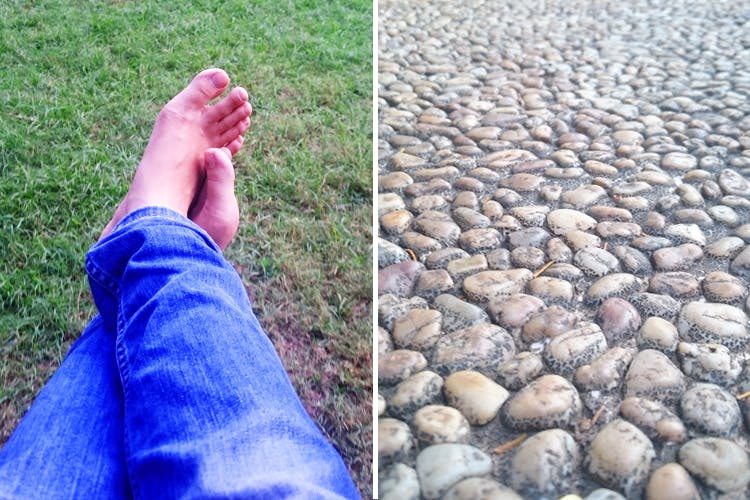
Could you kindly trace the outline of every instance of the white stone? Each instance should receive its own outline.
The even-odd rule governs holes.
[[[443,380],[439,375],[429,370],[425,370],[411,376],[398,384],[395,391],[388,404],[389,412],[394,415],[405,418],[409,418],[420,408],[433,402],[440,394],[442,388]]]
[[[420,490],[419,483],[416,471],[412,468],[402,463],[396,463],[386,469],[379,474],[377,497],[381,500],[420,500]]]
[[[750,339],[750,334],[748,330],[748,316],[741,309],[725,304],[698,302],[691,302],[684,306],[679,315],[677,322],[678,331],[683,338],[696,342],[715,343],[720,343],[734,350],[744,347]]]
[[[401,421],[393,418],[380,418],[378,421],[378,456],[381,463],[385,464],[394,461],[401,461],[405,459],[415,443],[409,425]]]
[[[558,427],[567,427],[576,421],[580,416],[582,404],[576,389],[569,381],[558,375],[551,374],[540,377],[519,391],[506,402],[501,411],[505,423],[515,430],[540,430]]]
[[[416,460],[416,468],[419,479],[423,497],[428,500],[440,498],[451,486],[463,479],[474,476],[480,476],[491,473],[492,467],[492,460],[487,454],[472,446],[463,444],[437,444],[426,448],[419,454]]]
[[[652,443],[645,434],[632,424],[622,419],[615,419],[604,427],[597,435],[591,443],[587,460],[587,467],[589,472],[607,485],[622,491],[628,496],[635,495],[646,481],[655,452]]]
[[[680,398],[685,388],[685,382],[684,375],[671,361],[666,355],[659,351],[648,349],[638,352],[633,360],[626,375],[625,386],[625,396],[636,396],[645,397],[662,401],[674,401]]]
[[[598,222],[595,219],[579,211],[570,209],[560,209],[550,212],[547,216],[547,224],[550,230],[556,235],[563,235],[570,231],[575,230],[587,231],[594,228]]]
[[[461,481],[455,484],[442,498],[442,500],[523,500],[523,498],[511,489],[491,479],[486,478],[472,477]]]
[[[668,463],[656,469],[649,480],[646,489],[646,500],[662,500],[668,498],[671,500],[696,500],[701,497],[692,479],[687,471],[682,466],[677,463]]]
[[[485,425],[493,419],[509,396],[509,392],[503,387],[484,375],[476,371],[464,370],[452,374],[445,379],[443,389],[447,402],[461,412],[472,425]]]
[[[725,439],[709,437],[693,439],[684,444],[679,451],[679,461],[691,474],[710,486],[724,492],[740,492],[750,484],[750,461],[746,452],[739,446],[733,442]]]
[[[578,472],[580,461],[578,445],[570,434],[560,429],[550,429],[538,433],[525,440],[518,448],[511,461],[510,485],[517,491],[534,498],[545,497],[555,498],[571,490],[574,477]]]
[[[419,409],[414,415],[413,424],[418,440],[422,443],[428,444],[451,443],[464,443],[468,441],[470,434],[470,427],[469,423],[463,415],[456,409],[447,406],[439,405],[428,405]]]

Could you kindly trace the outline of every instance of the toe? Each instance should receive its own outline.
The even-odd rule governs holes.
[[[217,142],[221,144],[228,144],[232,142],[236,137],[241,135],[245,133],[249,128],[251,124],[251,119],[248,117],[243,120],[237,123],[229,129],[220,135],[219,139]]]
[[[229,77],[223,70],[216,68],[212,68],[203,71],[196,76],[185,89],[184,89],[169,103],[187,107],[201,108],[206,105],[213,99],[222,94],[229,84]]]
[[[206,110],[205,115],[205,120],[209,123],[219,122],[237,110],[249,106],[247,91],[241,87],[236,87],[230,91],[228,95]]]
[[[233,157],[241,148],[244,142],[244,136],[240,135],[234,139],[230,141],[225,147],[229,150]]]
[[[222,134],[233,127],[237,124],[247,119],[252,113],[252,108],[249,102],[245,102],[243,105],[237,108],[221,120],[214,123],[213,128],[215,133]]]
[[[206,163],[206,180],[205,184],[207,193],[207,198],[212,199],[217,199],[226,194],[228,190],[233,193],[234,183],[235,178],[234,169],[231,160],[231,151],[227,148],[214,148],[206,151],[205,157]]]

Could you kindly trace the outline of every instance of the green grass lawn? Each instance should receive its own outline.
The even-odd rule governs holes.
[[[0,442],[4,441],[94,311],[83,270],[83,257],[125,192],[159,109],[203,67],[220,66],[249,91],[254,108],[253,125],[236,163],[242,222],[238,237],[226,253],[243,277],[261,323],[265,326],[307,408],[342,453],[365,498],[371,496],[372,424],[371,228],[372,212],[372,2],[368,0],[298,1],[242,1],[72,0],[8,1],[0,2],[0,387]]]

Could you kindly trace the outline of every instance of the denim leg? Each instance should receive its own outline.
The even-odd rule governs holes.
[[[123,442],[123,399],[115,357],[115,333],[105,331],[98,315],[90,323],[46,385],[0,452],[0,498],[131,498],[125,465]]]
[[[121,222],[116,231],[89,250],[86,263],[93,295],[105,322],[117,330],[116,353],[124,395],[125,452],[130,483],[134,498],[276,498],[295,495],[306,498],[359,498],[342,459],[305,412],[273,348],[254,315],[242,282],[210,238],[189,220],[169,210],[151,207],[136,211]]]

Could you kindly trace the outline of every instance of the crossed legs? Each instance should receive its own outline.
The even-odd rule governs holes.
[[[0,453],[0,497],[96,497],[211,496],[274,497],[296,495],[336,498],[358,496],[342,460],[304,411],[272,347],[253,314],[241,281],[219,251],[227,246],[237,230],[238,213],[231,156],[241,148],[251,112],[246,90],[237,87],[213,105],[209,105],[230,85],[227,74],[212,68],[200,74],[161,110],[130,189],[87,257],[87,272],[99,313],[70,352]]]
[[[73,346],[59,369],[52,377],[4,448],[0,460],[0,496],[39,497],[57,497],[62,491],[73,497],[88,497],[91,492],[106,492],[113,497],[129,497],[131,493],[127,478],[123,442],[123,395],[115,354],[115,334],[105,331],[101,318],[96,316]],[[189,85],[166,105],[158,116],[154,129],[129,191],[102,233],[101,239],[107,237],[122,219],[133,211],[146,206],[161,206],[187,216],[206,231],[223,250],[237,231],[239,213],[234,190],[234,173],[231,158],[242,146],[244,132],[249,128],[251,109],[246,91],[238,86],[211,107],[209,102],[223,93],[229,85],[229,77],[220,69],[209,69],[198,74]]]

